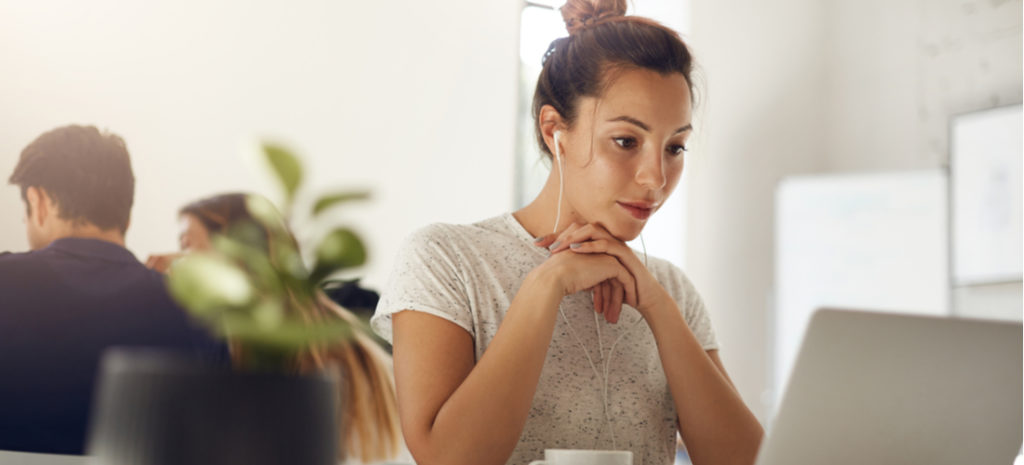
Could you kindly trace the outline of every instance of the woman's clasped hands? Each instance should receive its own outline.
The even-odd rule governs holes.
[[[573,223],[561,232],[542,236],[536,240],[535,245],[549,249],[551,256],[542,266],[551,266],[559,278],[566,295],[586,290],[592,291],[595,311],[603,316],[610,323],[617,323],[624,303],[636,308],[645,318],[649,310],[670,297],[661,285],[655,280],[639,257],[622,241],[615,237],[599,224],[579,224]]]

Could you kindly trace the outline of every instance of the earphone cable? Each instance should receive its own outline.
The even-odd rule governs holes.
[[[556,209],[556,216],[552,234],[557,233],[560,219],[564,186],[564,179],[562,158],[560,155],[560,146],[559,141],[560,131],[556,131],[554,134],[554,139],[556,156],[556,160],[558,165],[559,181],[559,188],[558,199]]]

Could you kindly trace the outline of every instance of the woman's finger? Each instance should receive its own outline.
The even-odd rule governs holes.
[[[609,309],[605,315],[609,322],[613,323],[617,323],[622,310],[622,306],[624,295],[624,289],[621,283],[617,281],[612,281],[610,284],[611,290],[610,294]]]
[[[165,272],[168,267],[169,257],[165,255],[153,255],[148,258],[145,266],[149,268],[162,273]]]
[[[635,308],[638,307],[638,296],[635,276],[619,263],[620,268],[616,280],[623,286],[624,296],[624,303],[625,303]]]
[[[602,304],[601,312],[599,313],[605,314],[607,313],[608,307],[608,303],[606,298],[602,298]],[[609,287],[609,281],[605,281],[601,283],[601,285],[604,289]],[[607,295],[607,293],[603,288],[602,290],[603,295]]]
[[[601,283],[592,288],[593,299],[595,311],[598,313],[602,313],[604,308],[603,298],[603,294],[601,288],[603,284]]]
[[[601,305],[601,312],[607,316],[608,312],[608,299],[611,295],[611,287],[606,280],[604,283],[601,283],[601,303],[604,305]]]
[[[613,284],[614,280],[605,281],[605,286],[607,290],[605,294],[606,296],[604,303],[604,317],[607,322],[611,323],[609,316],[612,309],[611,301],[614,290]]]
[[[616,257],[608,254],[585,254],[564,253],[553,255],[547,259],[546,264],[554,264],[560,272],[564,281],[566,295],[583,291],[591,290],[591,292],[600,291],[601,307],[607,310],[610,295],[599,289],[601,284],[610,280],[617,280],[622,283],[626,294],[625,301],[635,307],[633,303],[637,300],[636,280],[633,276],[619,261]]]
[[[599,239],[609,239],[614,237],[599,225],[591,224],[586,224],[577,226],[571,229],[567,228],[563,235],[563,239],[571,243]]]
[[[587,241],[570,243],[568,249],[578,253],[609,253],[611,245],[607,239],[596,239]]]
[[[549,251],[553,254],[561,252],[568,249],[570,243],[570,239],[576,236],[578,231],[582,226],[576,223],[572,223],[567,227],[566,227],[548,247]]]
[[[546,248],[550,246],[554,242],[558,235],[552,234],[547,234],[535,238],[534,243],[535,246]]]
[[[634,277],[639,276],[643,276],[647,273],[645,265],[641,262],[634,251],[620,241],[603,232],[596,235],[601,238],[578,242],[574,242],[569,245],[569,250],[582,254],[605,254],[616,258],[622,266],[626,268]],[[587,228],[593,231],[593,228]]]
[[[634,275],[641,270],[644,266],[639,260],[634,252],[626,246],[617,240],[601,239],[597,239],[584,242],[571,243],[568,249],[576,253],[585,254],[606,254],[614,257]]]

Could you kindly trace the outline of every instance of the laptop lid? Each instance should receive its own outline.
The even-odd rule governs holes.
[[[1022,327],[1020,323],[971,320],[832,310],[822,310],[813,315],[777,415],[759,453],[757,465],[822,464],[932,464],[1011,464],[1022,444]]]

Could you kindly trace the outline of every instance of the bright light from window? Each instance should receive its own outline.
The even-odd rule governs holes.
[[[566,3],[566,0],[528,0],[524,3],[526,3],[527,7],[532,6],[540,6],[549,9],[557,10]]]
[[[547,50],[550,44],[554,39],[568,35],[560,13],[557,9],[551,9],[535,6],[528,6],[522,9],[520,39],[520,59],[525,65],[540,68],[543,55]]]

